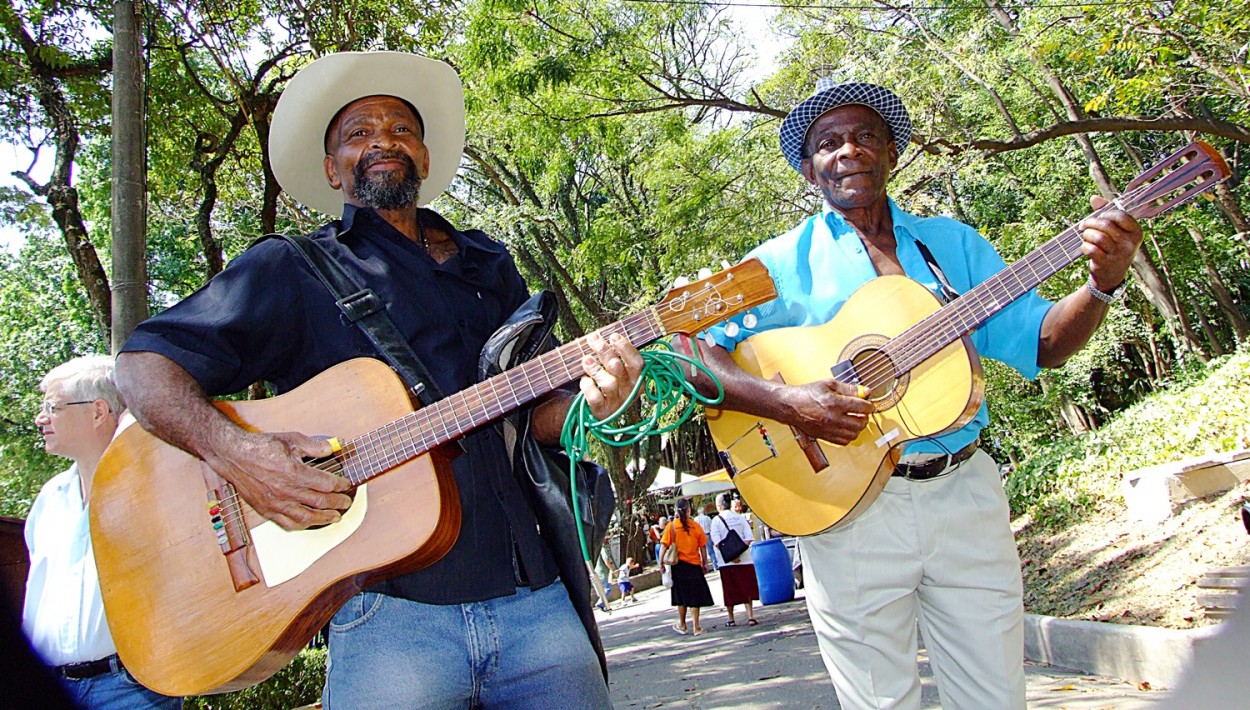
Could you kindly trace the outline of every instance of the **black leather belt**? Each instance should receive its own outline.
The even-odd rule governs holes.
[[[953,454],[948,455],[944,454],[930,460],[917,464],[899,463],[891,475],[914,481],[921,481],[935,478],[952,471],[955,466],[969,459],[977,451],[978,443],[976,440]]]
[[[78,680],[92,678],[107,673],[120,671],[123,667],[117,655],[112,655],[105,658],[87,662],[66,664],[56,668],[56,672],[64,678]]]

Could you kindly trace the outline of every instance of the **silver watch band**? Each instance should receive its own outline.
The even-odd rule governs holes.
[[[1097,299],[1107,304],[1111,304],[1120,299],[1123,295],[1125,291],[1127,280],[1117,286],[1110,292],[1106,292],[1099,290],[1091,278],[1087,281],[1086,286],[1090,293]]]

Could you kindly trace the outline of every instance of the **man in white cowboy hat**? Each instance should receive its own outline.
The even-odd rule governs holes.
[[[919,618],[944,707],[1002,709],[1024,707],[1022,582],[1006,501],[995,462],[975,444],[988,419],[984,404],[973,420],[957,432],[909,444],[884,491],[866,511],[843,527],[801,539],[808,606],[823,657],[843,708],[917,708],[920,704],[916,626]],[[738,329],[721,327],[710,330],[718,345],[704,348],[707,360],[725,387],[725,406],[788,424],[834,444],[849,444],[865,429],[872,407],[863,388],[832,379],[791,386],[748,375],[731,360],[727,351],[754,333],[779,327],[828,323],[857,288],[879,275],[904,274],[937,294],[962,293],[1004,268],[1003,260],[973,228],[945,217],[922,218],[900,210],[887,195],[887,183],[913,128],[906,108],[896,94],[874,84],[819,81],[815,93],[786,116],[780,131],[781,148],[790,165],[822,193],[823,210],[747,254],[762,260],[779,288],[780,300],[760,309],[750,328],[741,317],[732,320]],[[1032,291],[978,327],[970,337],[978,352],[1002,361],[1029,377],[1065,361],[1088,341],[1121,288],[1143,234],[1136,221],[1115,209],[1079,225],[1090,276],[1087,283],[1054,305]]]
[[[527,299],[528,291],[505,248],[480,231],[458,229],[424,205],[448,187],[457,169],[464,141],[464,100],[458,75],[443,62],[400,52],[330,54],[305,67],[287,86],[275,110],[270,142],[272,166],[283,187],[303,204],[337,216],[313,236],[354,279],[374,291],[440,391],[452,394],[476,383],[479,352],[492,333]],[[609,701],[589,598],[572,602],[557,569],[557,551],[540,530],[531,498],[514,473],[503,439],[489,426],[462,438],[463,452],[453,463],[463,519],[457,542],[444,558],[423,570],[371,586],[341,607],[330,627],[330,664],[323,700],[327,708],[431,707],[608,707]],[[350,504],[346,481],[306,465],[301,458],[330,455],[330,445],[305,433],[275,435],[245,432],[221,415],[205,397],[239,391],[260,379],[285,392],[338,362],[378,354],[362,331],[343,318],[333,296],[289,243],[273,238],[254,245],[198,292],[139,326],[119,356],[118,379],[140,422],[160,437],[202,458],[230,482],[256,511],[292,530],[335,522]],[[621,404],[642,366],[637,350],[618,336],[608,342],[595,335],[580,386],[595,414],[605,417]],[[556,441],[570,399],[558,394],[534,407],[533,436],[548,445]]]

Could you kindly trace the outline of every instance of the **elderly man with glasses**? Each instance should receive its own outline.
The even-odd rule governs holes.
[[[34,420],[49,453],[72,460],[73,465],[44,484],[30,511],[24,533],[31,558],[23,611],[23,630],[37,653],[51,667],[67,694],[77,707],[103,710],[144,708],[163,709],[180,708],[182,700],[157,694],[136,682],[122,667],[106,620],[89,531],[87,503],[96,466],[115,433],[124,403],[112,380],[113,360],[105,356],[90,356],[73,359],[49,371],[39,385],[45,398]]]

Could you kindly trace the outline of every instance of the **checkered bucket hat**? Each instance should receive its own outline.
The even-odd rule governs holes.
[[[790,165],[797,171],[801,171],[802,149],[808,130],[814,121],[829,110],[846,105],[864,105],[879,113],[890,128],[900,155],[904,152],[912,132],[912,123],[905,106],[899,97],[884,87],[867,83],[857,83],[835,84],[831,78],[820,78],[817,82],[814,94],[792,110],[783,122],[780,131],[780,143],[782,151]]]

